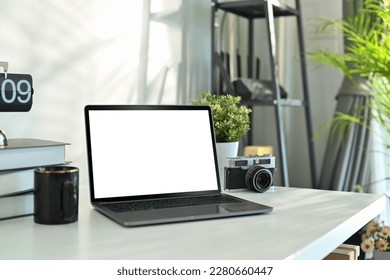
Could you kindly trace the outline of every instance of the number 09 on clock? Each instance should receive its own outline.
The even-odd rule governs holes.
[[[25,112],[30,110],[32,106],[33,92],[32,79],[31,75],[23,74],[8,74],[6,79],[4,74],[0,74],[0,112]]]

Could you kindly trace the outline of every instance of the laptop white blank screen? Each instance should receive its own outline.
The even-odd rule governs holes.
[[[188,192],[196,191],[218,190],[217,176],[213,151],[213,143],[208,112],[207,110],[90,110],[89,116],[94,192],[96,199],[104,198]]]

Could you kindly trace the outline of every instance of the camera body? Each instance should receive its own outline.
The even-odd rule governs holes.
[[[253,191],[260,192],[264,192],[268,190],[273,184],[274,180],[275,164],[275,157],[271,155],[265,155],[261,156],[250,156],[246,157],[238,156],[240,157],[227,158],[227,165],[225,168],[225,189],[231,190],[234,189],[243,189],[247,188]]]

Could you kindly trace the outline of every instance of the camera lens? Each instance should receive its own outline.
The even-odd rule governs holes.
[[[264,192],[268,190],[271,186],[273,182],[273,176],[271,172],[267,169],[261,166],[255,165],[247,171],[246,176],[246,184],[249,189],[258,192]]]

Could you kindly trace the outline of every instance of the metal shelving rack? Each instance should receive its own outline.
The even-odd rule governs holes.
[[[257,0],[225,1],[211,0],[211,30],[212,36],[211,40],[212,60],[211,82],[212,92],[216,94],[216,85],[217,77],[221,77],[227,88],[230,92],[234,92],[234,87],[217,51],[215,37],[216,19],[217,21],[216,13],[220,10],[246,18],[248,21],[248,57],[254,58],[254,20],[260,18],[264,18],[266,22],[267,36],[268,41],[273,93],[273,100],[246,100],[241,103],[251,108],[255,106],[273,106],[275,114],[280,162],[282,170],[282,184],[287,187],[289,186],[288,166],[287,162],[284,126],[281,116],[281,111],[283,107],[304,107],[305,115],[312,184],[315,188],[317,183],[316,170],[316,166],[314,154],[313,135],[309,102],[308,86],[302,23],[300,9],[300,0],[295,0],[295,9],[285,5],[276,0]],[[275,22],[275,17],[283,17],[286,16],[294,16],[297,20],[297,28],[301,71],[303,94],[303,99],[282,99],[281,95],[278,68],[278,59],[276,49]],[[251,58],[248,62],[248,78],[253,78],[253,62]],[[252,144],[252,133],[248,134],[248,145]],[[251,127],[254,123],[252,118]]]

